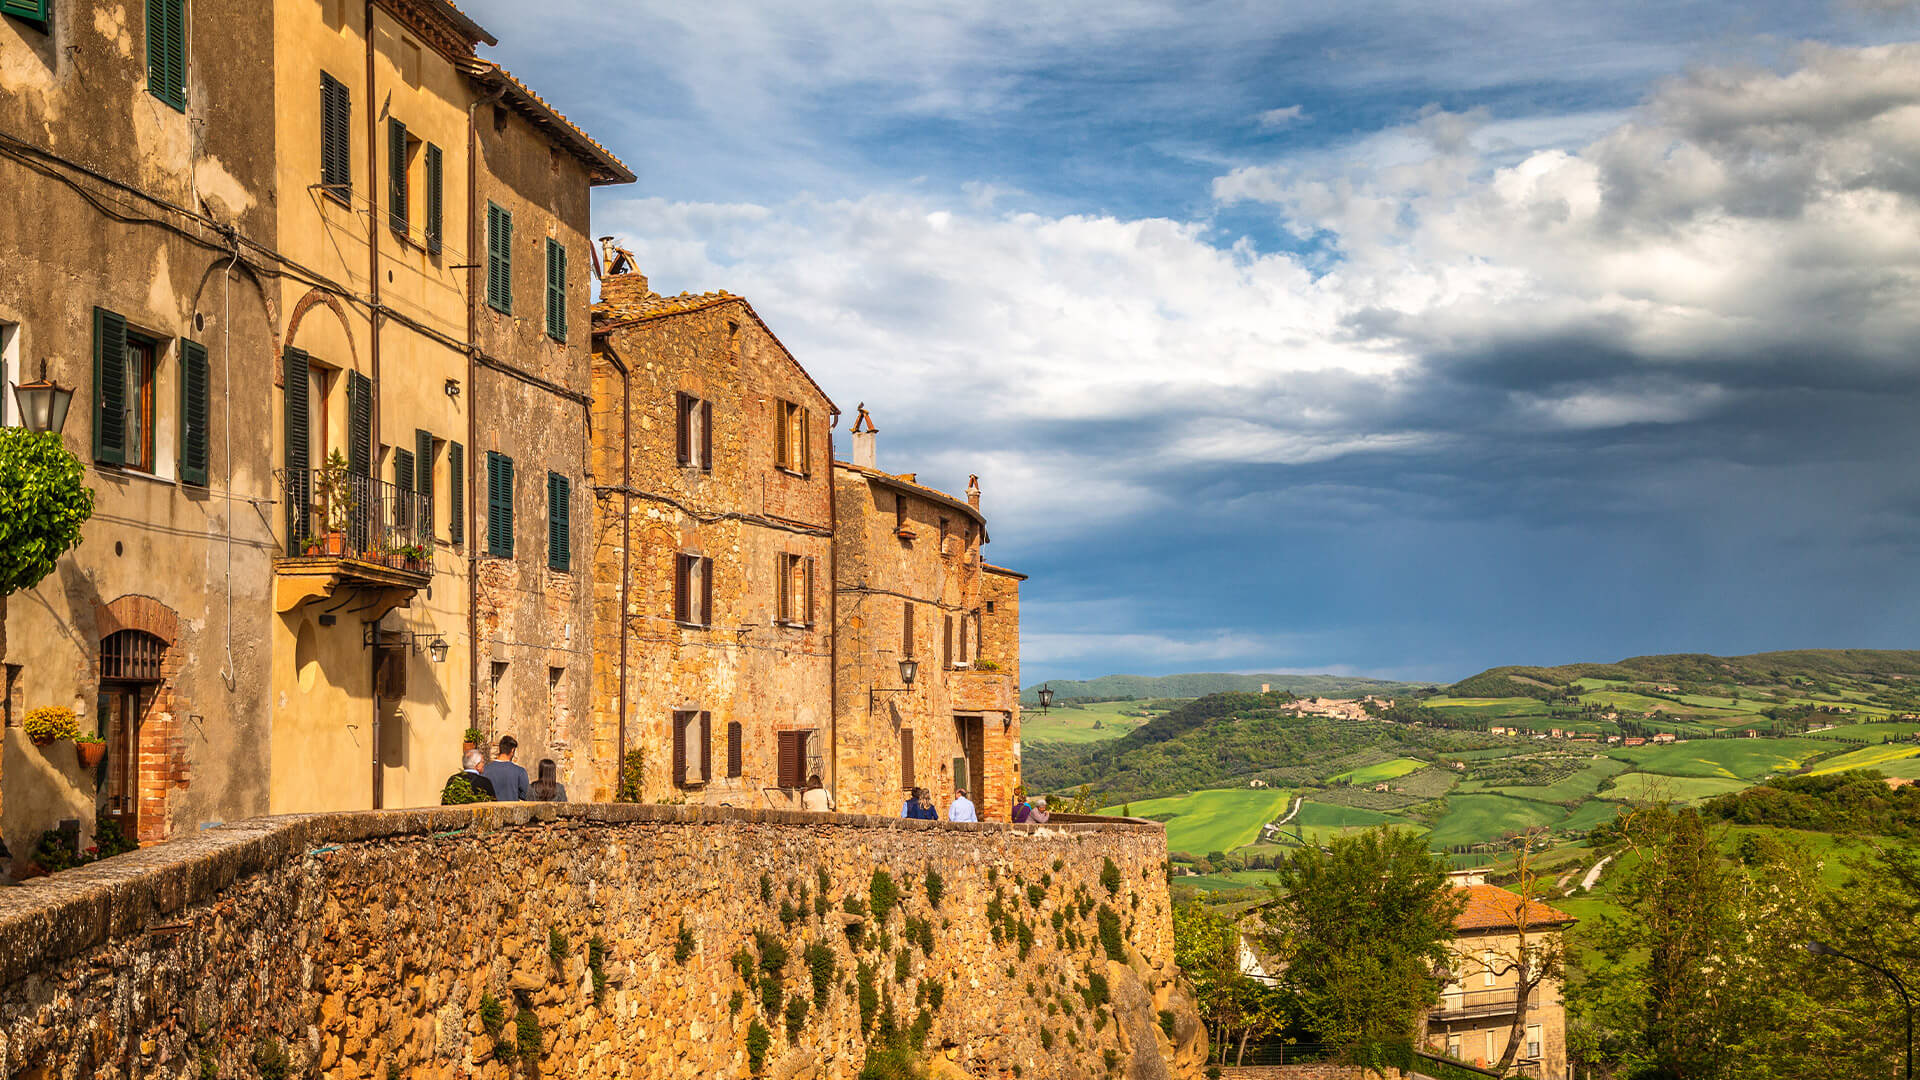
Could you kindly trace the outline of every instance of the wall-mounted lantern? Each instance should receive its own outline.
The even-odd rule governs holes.
[[[1043,686],[1037,693],[1043,713],[1048,711],[1054,697],[1054,693],[1049,686]]]
[[[59,434],[62,430],[74,393],[73,388],[60,385],[46,377],[46,364],[43,358],[41,378],[33,382],[16,384],[13,388],[14,395],[21,412],[24,426],[34,432]]]
[[[898,662],[899,675],[904,686],[896,688],[872,687],[869,692],[869,711],[872,712],[878,693],[902,693],[909,692],[917,676],[919,664],[916,658],[902,657]]]

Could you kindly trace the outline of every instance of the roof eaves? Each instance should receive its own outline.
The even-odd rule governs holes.
[[[973,518],[982,528],[982,540],[986,543],[986,522],[981,512],[970,504],[949,494],[877,469],[870,469],[844,461],[834,461],[834,467],[863,476],[871,480],[907,493],[921,496],[955,509]]]
[[[492,61],[477,57],[466,63],[466,73],[476,81],[495,89],[504,88],[508,99],[556,142],[589,166],[591,187],[635,182],[636,176],[623,162],[500,65]]]
[[[982,563],[982,571],[1014,578],[1022,581],[1029,580],[1030,575],[997,565]]]
[[[732,294],[719,294],[702,303],[623,316],[615,316],[595,325],[592,332],[596,335],[606,334],[648,322],[705,311],[730,303],[739,303],[759,327],[773,342],[820,396],[832,414],[838,416],[841,410],[807,370],[784,344],[779,337],[744,297]],[[595,305],[596,311],[604,305]]]
[[[499,43],[494,36],[449,0],[439,0],[438,6],[444,15],[472,39],[489,46],[495,46]]]

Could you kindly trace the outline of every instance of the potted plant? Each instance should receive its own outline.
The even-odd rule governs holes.
[[[476,727],[471,727],[465,730],[463,738],[463,751],[477,749],[485,739],[482,731]]]
[[[45,706],[28,712],[23,719],[23,728],[32,743],[37,746],[44,746],[57,740],[78,738],[82,733],[73,709],[63,706]]]
[[[79,766],[83,769],[93,769],[98,767],[106,755],[107,745],[104,739],[96,735],[80,734],[73,739]]]
[[[325,546],[326,554],[333,555],[344,554],[347,531],[352,521],[357,502],[348,461],[339,449],[334,449],[316,475],[315,495],[323,504],[326,524]]]
[[[431,546],[421,543],[400,546],[394,550],[400,557],[405,569],[420,571],[430,566],[433,553]]]

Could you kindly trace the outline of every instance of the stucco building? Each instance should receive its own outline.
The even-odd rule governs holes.
[[[0,25],[0,177],[12,215],[0,236],[0,352],[9,384],[45,375],[77,389],[64,440],[85,463],[98,505],[82,546],[37,588],[10,598],[4,648],[7,724],[34,705],[70,705],[110,742],[106,765],[83,774],[65,743],[39,749],[0,729],[0,831],[18,855],[62,820],[91,833],[96,810],[123,818],[145,842],[254,813],[433,803],[468,726],[515,733],[531,756],[571,760],[588,746],[588,587],[574,537],[583,535],[588,388],[589,188],[633,179],[624,165],[475,49],[495,39],[444,0],[156,0],[141,4],[6,3]]]
[[[1019,573],[985,563],[981,549],[989,540],[976,477],[963,499],[921,484],[914,473],[893,474],[877,467],[877,428],[862,408],[851,432],[852,460],[835,462],[834,595],[837,640],[835,681],[841,725],[837,770],[842,808],[869,813],[894,813],[912,786],[928,787],[944,811],[957,785],[968,792],[982,820],[1007,820],[1020,773],[1019,650]],[[904,658],[918,661],[913,684],[906,685],[899,665]]]
[[[1520,959],[1528,955],[1537,958],[1559,952],[1562,933],[1576,921],[1574,916],[1464,873],[1457,880],[1466,905],[1455,921],[1455,937],[1450,946],[1454,979],[1442,988],[1440,1003],[1427,1015],[1426,1038],[1430,1049],[1474,1065],[1497,1063],[1505,1051],[1518,1016],[1523,1038],[1514,1058],[1516,1074],[1544,1080],[1567,1080],[1566,1019],[1560,979],[1529,977],[1532,986],[1522,1006]]]

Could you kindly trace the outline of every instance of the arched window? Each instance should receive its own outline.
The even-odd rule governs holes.
[[[166,643],[162,638],[143,630],[129,629],[113,633],[103,640],[100,654],[101,680],[128,683],[157,683],[162,681],[161,665]]]

